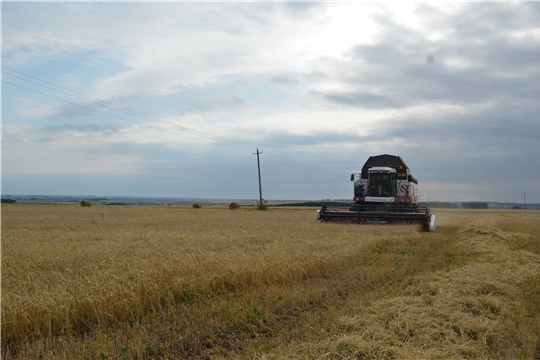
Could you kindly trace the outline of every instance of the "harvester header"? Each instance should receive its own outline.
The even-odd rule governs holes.
[[[412,176],[409,168],[401,157],[393,155],[383,154],[385,155],[370,156],[364,165],[361,172],[351,174],[354,192],[353,201],[350,205],[335,205],[329,206],[323,205],[322,209],[317,211],[317,219],[323,221],[335,221],[365,223],[412,223],[421,224],[424,230],[435,231],[435,217],[426,206],[418,205],[418,180]]]

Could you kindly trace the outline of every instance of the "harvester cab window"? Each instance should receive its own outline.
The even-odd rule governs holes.
[[[368,191],[368,196],[375,197],[391,197],[395,196],[394,192],[395,186],[395,175],[390,173],[370,173]]]

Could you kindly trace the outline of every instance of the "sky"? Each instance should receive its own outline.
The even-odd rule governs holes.
[[[540,3],[373,3],[238,2],[234,3],[42,2],[2,2],[2,195],[13,194],[180,197],[240,199],[259,199],[256,149],[259,148],[263,198],[271,200],[350,199],[353,195],[350,173],[359,172],[370,155],[388,154],[402,156],[418,182],[422,201],[500,201],[540,203]]]

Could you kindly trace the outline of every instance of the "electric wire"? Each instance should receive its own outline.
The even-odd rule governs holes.
[[[1,81],[7,84],[21,88],[25,90],[29,91],[51,98],[58,100],[89,110],[104,114],[105,115],[136,124],[155,129],[159,131],[163,131],[163,129],[155,126],[150,125],[127,119],[123,117],[112,114],[93,108],[72,102],[50,95],[31,89],[3,80]],[[199,141],[202,139],[176,132],[169,132],[181,136]],[[224,144],[214,143],[214,145],[225,146]]]
[[[77,106],[93,111],[94,111],[129,122],[148,127],[161,131],[163,131],[163,129],[153,126],[130,120],[120,116],[115,115],[93,108],[72,102],[50,95],[18,85],[12,83],[4,80],[2,82],[45,96],[61,101]],[[298,169],[310,171],[326,171],[326,169],[306,165],[302,163],[266,150],[268,157],[272,158],[275,161]],[[212,144],[232,148],[226,145],[217,143],[214,141],[228,141],[225,139],[219,138],[196,131],[192,131],[200,135],[205,135],[213,140]],[[130,113],[132,112],[136,114],[138,113],[132,111],[128,112],[107,106],[108,108],[141,118],[151,118],[153,117],[141,116],[137,116]],[[71,94],[30,81],[32,83],[72,96],[88,101],[78,96]],[[178,135],[195,140],[202,140],[198,138],[179,133],[173,132]],[[252,148],[236,142],[231,142],[231,144],[240,145],[244,148],[251,150]],[[7,73],[6,74],[27,81],[29,80]],[[193,130],[178,124],[180,128],[188,130]],[[166,122],[166,124],[177,125]],[[100,100],[97,100],[91,103],[95,103]],[[82,95],[90,98],[90,96]]]
[[[80,99],[86,101],[132,116],[147,120],[150,119],[156,122],[164,123],[173,127],[180,128],[181,130],[193,133],[197,135],[209,138],[215,141],[225,142],[235,146],[241,147],[247,150],[251,151],[253,147],[249,147],[243,144],[226,139],[221,138],[204,133],[179,124],[176,124],[150,116],[125,108],[116,105],[109,102],[97,99],[49,82],[25,74],[8,68],[3,66],[3,67],[7,69],[43,82],[60,88],[74,93],[79,95],[71,94],[27,79],[1,71],[3,73],[28,82]],[[69,102],[70,104],[77,105],[77,104]],[[84,97],[88,98],[92,100],[85,99]],[[55,98],[62,101],[62,99]]]
[[[121,113],[145,120],[149,120],[188,132],[199,137],[189,136],[183,133],[168,130],[145,123],[135,121],[94,108],[86,106],[37,91],[32,89],[3,80],[1,81],[7,84],[73,105],[119,119],[158,130],[159,131],[165,131],[187,138],[205,142],[225,147],[252,151],[254,146],[250,146],[230,140],[192,129],[183,125],[173,123],[150,116],[116,105],[112,103],[89,96],[61,86],[18,71],[2,65],[3,68],[16,73],[62,89],[67,91],[58,90],[52,87],[41,84],[4,71],[2,73],[39,86],[68,95]],[[316,166],[306,165],[306,164],[278,154],[268,150],[265,150],[268,157],[277,162],[296,168],[307,171],[320,172],[322,171],[327,172],[330,170]]]

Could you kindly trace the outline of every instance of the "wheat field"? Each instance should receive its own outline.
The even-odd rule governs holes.
[[[292,358],[296,359],[515,358],[532,359],[540,357],[540,212],[529,210],[436,210],[438,227],[435,233],[420,232],[418,227],[319,223],[315,219],[315,209],[287,208],[257,211],[249,207],[234,211],[224,208],[94,206],[90,207],[17,204],[2,206],[2,359],[273,359]]]

